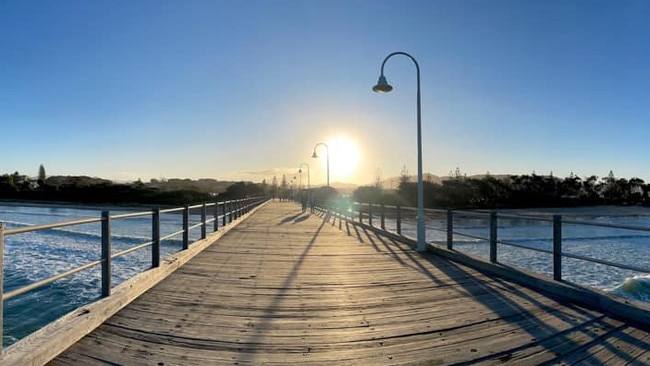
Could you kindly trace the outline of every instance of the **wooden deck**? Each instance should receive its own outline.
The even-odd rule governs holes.
[[[344,365],[555,364],[650,364],[650,333],[647,327],[635,326],[589,309],[571,304],[498,278],[491,278],[477,271],[430,254],[421,255],[408,249],[405,245],[353,226],[342,227],[314,214],[303,214],[297,204],[273,202],[264,207],[58,357],[49,365],[279,365],[302,364]]]

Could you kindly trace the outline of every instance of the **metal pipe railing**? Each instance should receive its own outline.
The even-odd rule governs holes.
[[[425,214],[443,216],[438,219],[444,224],[441,228],[428,226],[427,230],[446,232],[446,248],[454,251],[454,241],[460,238],[471,238],[488,244],[489,262],[498,263],[498,253],[500,245],[549,254],[552,256],[553,279],[557,281],[563,281],[562,268],[563,259],[570,258],[620,269],[629,270],[642,273],[650,273],[650,268],[622,263],[570,253],[563,252],[563,228],[568,225],[579,225],[646,232],[650,232],[650,227],[589,222],[578,220],[564,220],[561,215],[554,215],[550,218],[526,215],[505,214],[494,211],[486,211],[425,209]],[[506,220],[521,220],[543,222],[549,223],[552,227],[552,246],[550,250],[528,246],[499,239],[499,228],[498,223]],[[391,232],[408,239],[415,240],[403,234],[403,226],[405,219],[403,212],[417,211],[415,207],[407,207],[382,205],[380,210],[381,228],[373,227],[373,205],[366,203],[350,202],[351,211],[349,216],[338,216],[342,219],[367,225],[379,231]],[[477,218],[475,219],[487,220],[488,237],[460,231],[455,227],[458,217],[468,219]],[[322,212],[330,209],[324,202],[315,202],[315,209]],[[394,220],[394,228],[386,228],[386,220]],[[409,219],[415,224],[415,216]],[[437,245],[430,241],[429,245]]]
[[[77,273],[101,265],[101,293],[103,298],[111,294],[112,260],[125,255],[152,246],[151,263],[151,268],[160,266],[160,243],[182,234],[183,238],[182,249],[189,249],[189,231],[201,227],[200,238],[204,240],[207,236],[207,224],[214,222],[213,230],[216,232],[219,228],[219,207],[222,207],[222,227],[226,227],[226,218],[229,217],[231,222],[249,212],[254,207],[268,200],[265,196],[218,202],[214,202],[176,208],[163,209],[155,208],[150,211],[112,215],[107,211],[102,211],[101,217],[41,225],[36,225],[10,229],[5,229],[4,224],[0,221],[0,335],[3,335],[3,308],[4,302],[10,299],[42,287]],[[93,223],[101,223],[101,258],[47,278],[21,287],[3,294],[3,266],[4,240],[5,236]],[[139,244],[116,253],[112,253],[111,247],[111,226],[113,221],[141,217],[152,215],[151,228],[151,241]],[[160,214],[182,212],[182,229],[165,236],[161,236],[160,229]],[[190,209],[200,209],[200,219],[198,223],[190,225]],[[214,206],[213,217],[208,219],[207,214],[207,208]],[[0,354],[3,346],[0,342]]]

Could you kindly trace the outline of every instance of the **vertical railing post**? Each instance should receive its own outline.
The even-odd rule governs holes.
[[[490,254],[489,252],[490,258],[490,262],[494,263],[497,262],[497,213],[493,211],[490,214]]]
[[[368,208],[368,223],[371,227],[373,225],[372,218],[373,220],[372,207],[373,207],[372,203],[369,203]]]
[[[101,285],[102,297],[106,297],[110,295],[111,289],[111,252],[110,223],[111,220],[109,211],[102,211],[101,230],[101,257],[102,261],[101,268]]]
[[[384,230],[385,230],[385,205],[382,203],[380,207],[381,223],[381,229]]]
[[[339,230],[343,229],[342,228],[343,212],[342,213],[343,209],[344,209],[342,204],[339,204],[338,211],[339,226]]]
[[[399,236],[400,234],[401,236],[401,206],[398,205],[397,207],[396,216],[396,230]]]
[[[3,299],[2,301],[3,295],[3,280],[4,260],[3,262],[4,254],[4,223],[0,221],[0,359],[2,358],[2,354],[3,350],[2,343],[1,339],[3,339],[4,331],[3,324],[4,320],[3,315]]]
[[[361,204],[359,204],[359,223],[363,223],[363,205]]]
[[[189,248],[189,206],[187,205],[186,204],[183,210],[183,238],[182,249],[185,250]]]
[[[160,208],[156,208],[153,210],[152,217],[152,268],[159,267],[160,263]]]
[[[553,218],[553,272],[554,280],[558,281],[562,281],[562,226],[561,215],[554,215]]]
[[[218,231],[219,224],[218,213],[218,201],[217,199],[214,203],[213,215],[214,217],[213,230],[214,232]]]
[[[201,224],[202,222],[201,229],[201,239],[205,239],[207,235],[207,222],[206,224],[207,218],[207,208],[206,203],[203,203],[201,210]]]
[[[450,250],[454,249],[453,248],[453,212],[450,208],[447,211],[447,248]]]
[[[222,209],[223,213],[222,220],[222,227],[225,227],[227,224],[227,204],[225,200],[222,204]]]

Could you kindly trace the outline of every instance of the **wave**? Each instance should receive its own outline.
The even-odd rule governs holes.
[[[101,234],[98,232],[92,232],[76,230],[64,228],[54,228],[52,229],[46,229],[38,231],[44,233],[52,233],[67,237],[76,238],[96,239],[101,238]],[[111,239],[119,239],[127,241],[142,240],[150,240],[150,237],[130,235],[122,235],[111,233]],[[14,228],[34,226],[32,225],[34,224],[13,221],[5,221],[5,223]]]
[[[15,215],[35,216],[56,217],[65,217],[86,218],[99,217],[99,214],[91,215],[83,215],[77,212],[72,213],[60,212],[53,211],[51,210],[47,212],[40,212],[20,210],[18,209],[16,210],[0,209],[0,214]]]
[[[578,242],[594,242],[604,240],[623,240],[646,239],[650,238],[650,234],[631,234],[629,235],[613,235],[591,236],[576,236],[574,237],[566,236],[562,238],[563,242],[569,242],[573,241]],[[552,236],[542,237],[514,238],[509,237],[506,235],[499,235],[498,240],[518,243],[552,241]],[[456,236],[462,237],[463,233],[457,232],[454,235],[454,243],[456,243]],[[490,240],[487,236],[483,240]],[[471,233],[466,234],[475,235]]]
[[[612,293],[624,297],[641,301],[650,302],[650,275],[637,275],[630,278],[627,278],[623,284],[610,291]]]

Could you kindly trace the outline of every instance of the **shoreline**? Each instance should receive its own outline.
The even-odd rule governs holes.
[[[169,206],[163,206],[135,204],[113,204],[109,203],[99,204],[92,204],[90,203],[86,204],[74,202],[52,201],[25,201],[0,199],[0,206],[21,207],[53,208],[63,208],[85,210],[107,210],[111,211],[116,210],[150,210],[157,207],[166,208]]]
[[[650,207],[644,206],[631,206],[609,205],[599,205],[597,206],[560,207],[552,208],[527,208],[505,209],[497,209],[496,211],[500,213],[527,216],[542,216],[559,215],[568,216],[587,217],[610,216],[650,216]]]

